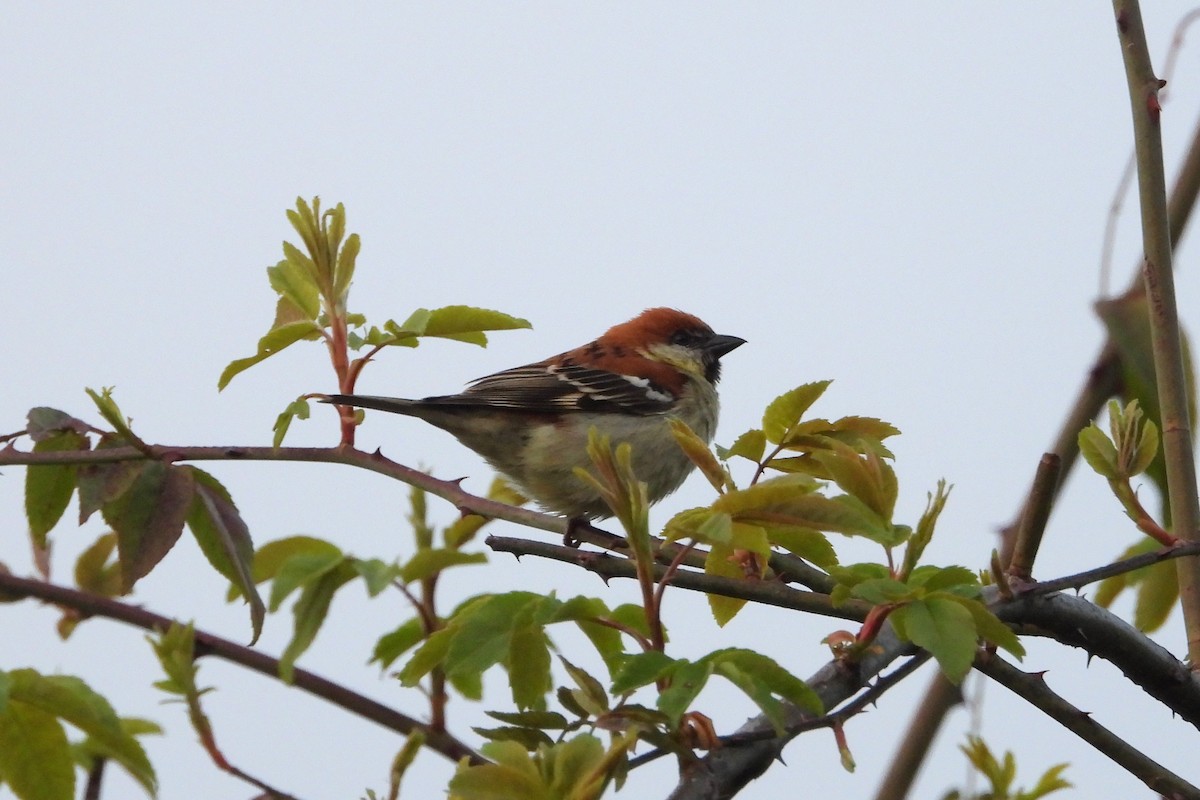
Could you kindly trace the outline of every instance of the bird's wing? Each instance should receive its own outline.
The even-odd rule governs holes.
[[[668,412],[676,399],[672,394],[648,379],[586,367],[567,359],[558,363],[538,363],[510,369],[476,380],[461,394],[422,401],[445,405],[482,406],[545,413],[582,412],[608,412],[644,415]]]

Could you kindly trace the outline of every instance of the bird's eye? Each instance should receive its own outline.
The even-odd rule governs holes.
[[[693,331],[685,329],[681,329],[672,334],[669,342],[674,345],[685,346],[692,346],[698,343],[700,337]]]

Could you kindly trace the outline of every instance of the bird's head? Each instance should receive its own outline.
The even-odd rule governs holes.
[[[679,371],[689,376],[716,384],[720,375],[720,358],[745,342],[743,338],[715,333],[708,325],[693,315],[671,308],[659,307],[648,309],[633,319],[609,329],[599,340],[610,352],[629,351]]]

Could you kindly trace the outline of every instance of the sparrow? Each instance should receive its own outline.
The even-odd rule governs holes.
[[[546,510],[584,521],[608,518],[613,514],[594,487],[578,477],[574,470],[591,466],[586,447],[591,427],[610,437],[614,446],[626,441],[631,445],[633,473],[646,484],[651,504],[677,490],[694,466],[672,437],[668,421],[672,416],[683,421],[706,443],[711,442],[717,425],[719,405],[716,387],[720,374],[720,358],[746,342],[740,337],[718,334],[698,318],[676,309],[650,308],[633,319],[613,327],[592,342],[538,362],[505,370],[473,381],[459,394],[413,399],[363,395],[328,394],[328,402],[413,416],[449,432]]]

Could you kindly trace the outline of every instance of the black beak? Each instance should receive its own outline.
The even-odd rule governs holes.
[[[718,334],[714,334],[704,345],[704,350],[714,358],[719,358],[746,343],[746,340],[735,336]]]

